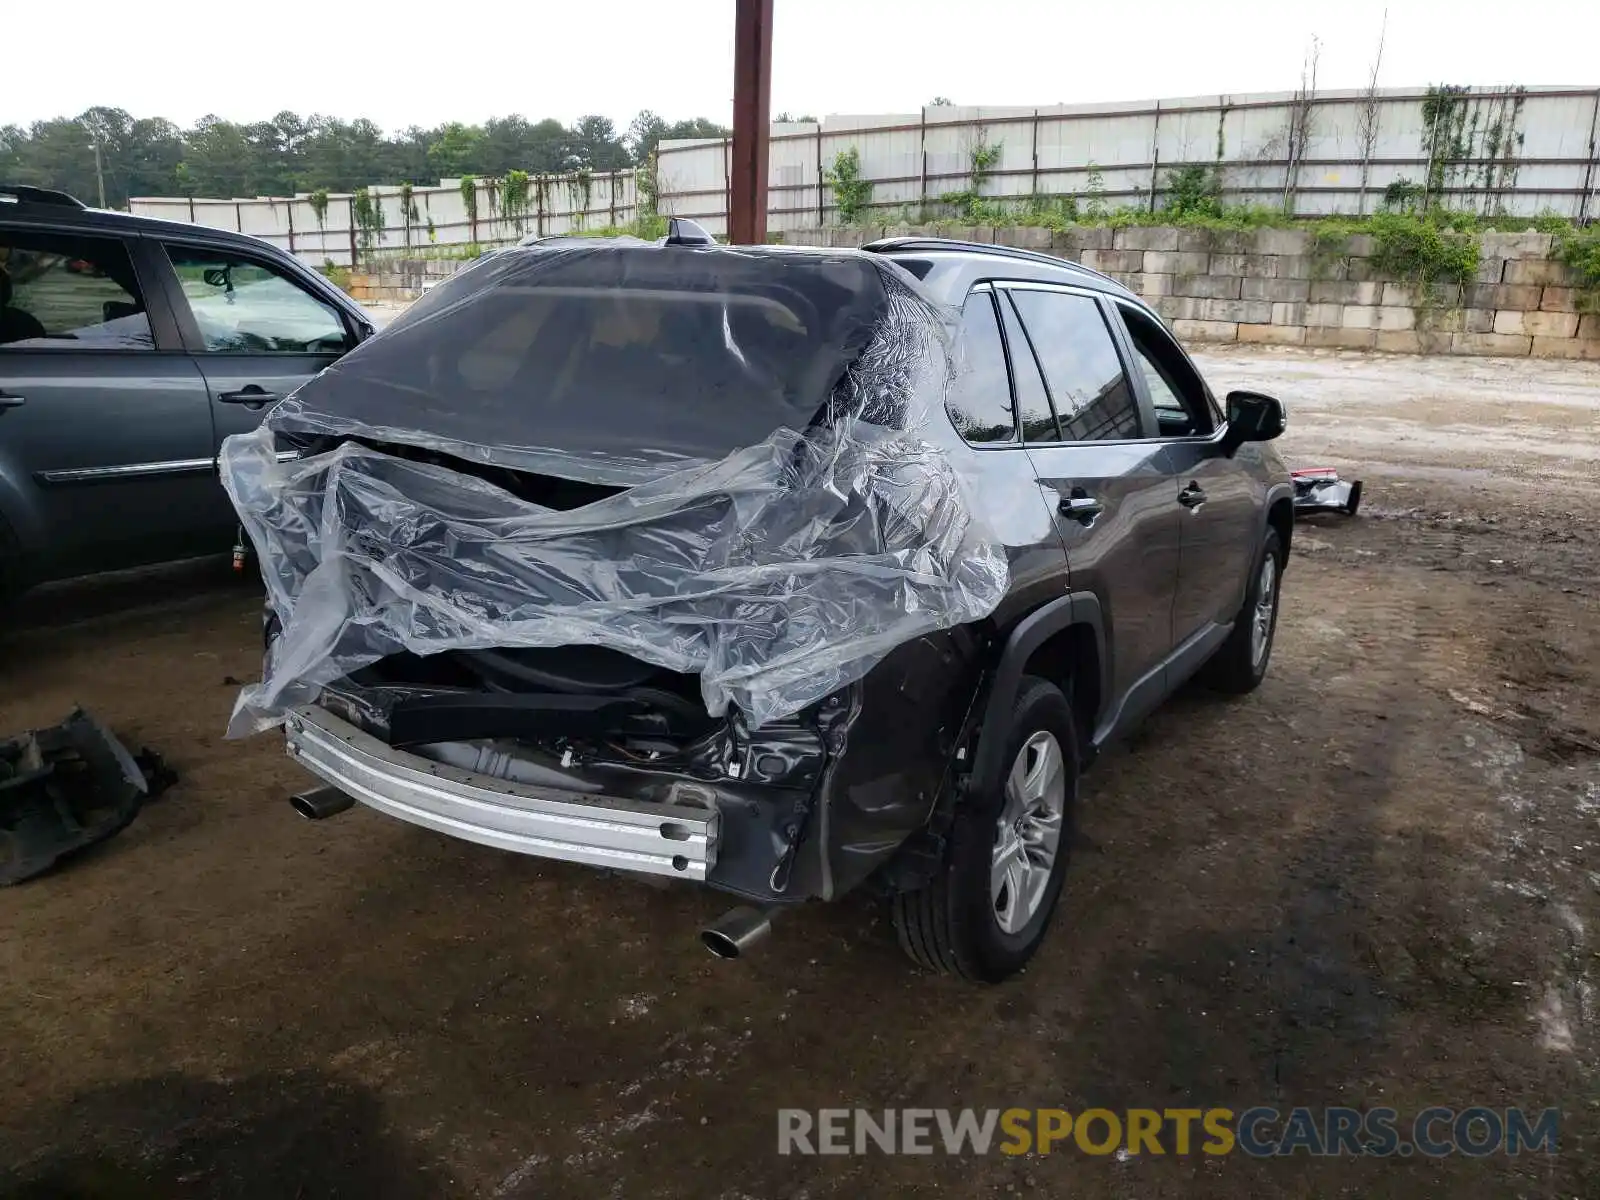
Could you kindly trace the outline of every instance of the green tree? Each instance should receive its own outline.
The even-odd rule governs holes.
[[[283,111],[265,119],[237,123],[209,113],[187,131],[160,117],[135,118],[119,108],[95,107],[75,116],[0,127],[0,179],[66,190],[90,202],[96,198],[95,147],[99,147],[108,204],[121,208],[131,196],[190,195],[221,198],[317,191],[349,192],[373,184],[431,185],[441,178],[471,174],[502,179],[512,171],[542,174],[580,170],[614,170],[647,160],[661,138],[723,137],[727,129],[702,117],[673,123],[649,111],[641,112],[621,136],[609,118],[589,114],[568,127],[551,118],[533,121],[516,114],[493,118],[479,126],[454,121],[429,130],[413,126],[389,135],[371,121]]]
[[[482,160],[485,138],[483,128],[475,126],[468,126],[458,122],[452,122],[439,128],[428,148],[429,169],[442,178],[457,177],[472,172]]]
[[[632,160],[616,132],[614,124],[608,117],[587,114],[572,126],[569,169],[586,168],[593,170],[608,171],[629,166]]]
[[[255,153],[241,126],[209,114],[200,119],[186,139],[184,163],[199,195],[223,198],[247,196],[256,194],[253,166]]]
[[[664,135],[665,139],[713,138],[731,136],[731,129],[704,118],[695,118],[677,122],[670,125]]]
[[[120,207],[130,197],[172,194],[178,166],[183,161],[184,147],[181,130],[171,122],[161,118],[143,118],[132,122],[116,180],[118,187],[116,200],[108,193],[108,201]]]
[[[429,132],[413,124],[386,142],[385,162],[381,174],[384,179],[394,182],[409,182],[415,184],[433,184],[437,179],[429,170],[428,149],[433,136]]]
[[[668,123],[653,111],[646,109],[640,111],[630,123],[623,139],[633,165],[644,164],[654,152],[659,142],[669,128]]]

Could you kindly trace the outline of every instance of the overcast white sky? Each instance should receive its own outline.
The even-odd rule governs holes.
[[[70,5],[0,0],[8,54],[0,97],[0,125],[71,114],[98,103],[186,124],[209,111],[234,120],[258,119],[285,109],[373,119],[387,130],[514,113],[569,121],[590,111],[612,116],[620,127],[646,106],[671,119],[698,116],[731,122],[733,0],[632,0],[427,3],[421,0],[345,5],[313,0],[242,3],[237,0],[76,0]],[[772,110],[811,114],[912,112],[938,94],[963,104],[1028,105],[1294,89],[1310,37],[1321,39],[1320,87],[1363,87],[1386,8],[1389,22],[1379,85],[1471,84],[1600,85],[1600,0],[1447,0],[1336,0],[1313,3],[1247,0],[776,0]]]

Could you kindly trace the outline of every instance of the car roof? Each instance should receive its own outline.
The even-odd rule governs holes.
[[[880,239],[863,245],[863,250],[896,259],[933,259],[937,262],[962,263],[981,272],[984,268],[999,269],[1005,278],[1059,283],[1106,293],[1121,299],[1143,303],[1135,293],[1108,275],[1064,258],[1016,247],[935,237],[904,236]]]
[[[258,250],[264,247],[282,254],[286,253],[267,240],[236,231],[111,210],[91,208],[66,192],[0,182],[0,220],[83,231],[112,232],[136,236],[178,237],[245,246]]]

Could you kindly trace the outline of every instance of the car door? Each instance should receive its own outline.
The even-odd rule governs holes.
[[[1162,444],[1147,437],[1152,424],[1127,376],[1114,337],[1108,303],[1094,292],[1032,282],[1008,283],[998,289],[1026,451],[1053,508],[1056,527],[1066,553],[1071,590],[1092,593],[1100,605],[1110,659],[1108,721],[1125,725],[1155,706],[1165,694],[1165,663],[1174,646],[1171,616],[1179,571],[1178,508],[1171,495],[1171,479]]]
[[[137,240],[19,223],[0,227],[0,507],[40,574],[46,577],[161,560],[205,549],[201,501],[215,485],[209,403],[204,381],[182,346],[161,289],[135,267]]]
[[[1215,637],[1218,627],[1229,626],[1236,618],[1261,536],[1262,518],[1257,486],[1239,462],[1225,452],[1222,442],[1223,422],[1203,381],[1178,343],[1150,313],[1135,304],[1118,302],[1114,307],[1128,338],[1136,383],[1147,392],[1169,459],[1174,496],[1181,510],[1178,586],[1173,606],[1173,633],[1176,644]]]
[[[210,392],[215,454],[226,437],[256,429],[270,404],[288,395],[355,345],[357,332],[335,306],[306,287],[283,263],[242,250],[164,239],[165,256],[170,265],[181,331]]]

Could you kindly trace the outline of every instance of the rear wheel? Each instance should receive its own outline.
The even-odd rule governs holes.
[[[1011,717],[1004,755],[1005,773],[990,798],[962,806],[953,823],[944,864],[935,879],[924,888],[895,897],[894,918],[901,946],[922,967],[986,982],[998,982],[1024,967],[1042,942],[1059,899],[1072,843],[1079,762],[1075,724],[1069,704],[1061,689],[1041,678],[1024,677]]]
[[[1242,694],[1254,690],[1264,679],[1270,661],[1279,607],[1282,560],[1281,543],[1276,529],[1269,528],[1255,563],[1245,597],[1231,633],[1202,670],[1202,681],[1215,689],[1232,694]]]

